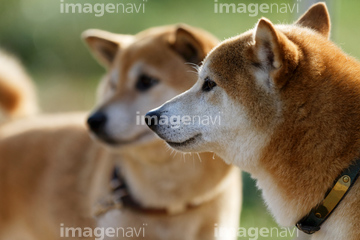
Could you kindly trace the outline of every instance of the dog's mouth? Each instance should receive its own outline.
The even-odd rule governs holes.
[[[198,141],[201,137],[201,133],[199,134],[198,134],[193,137],[189,138],[189,139],[182,142],[176,142],[166,141],[168,145],[174,148],[182,148],[192,145]]]

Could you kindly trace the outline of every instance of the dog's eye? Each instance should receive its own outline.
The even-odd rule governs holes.
[[[206,92],[208,92],[212,90],[213,88],[217,86],[217,85],[214,81],[210,80],[211,79],[207,77],[206,79],[205,77],[205,81],[202,87],[202,90]]]
[[[136,86],[135,86],[137,90],[142,91],[146,91],[160,82],[156,79],[147,75],[143,74],[137,79]]]

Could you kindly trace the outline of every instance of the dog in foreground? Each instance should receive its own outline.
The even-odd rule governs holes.
[[[148,125],[172,147],[180,151],[190,152],[213,151],[229,163],[233,163],[252,174],[262,192],[267,205],[279,224],[285,226],[297,225],[302,231],[312,234],[312,239],[333,240],[345,239],[350,240],[358,240],[360,235],[360,182],[356,180],[359,170],[360,146],[360,63],[344,53],[329,40],[330,28],[329,15],[325,3],[318,3],[310,8],[297,22],[291,25],[274,25],[265,18],[260,19],[255,28],[238,36],[224,41],[210,52],[199,71],[198,81],[191,89],[169,101],[160,107],[148,113]],[[221,115],[221,125],[183,124],[181,117],[175,129],[170,125],[154,124],[154,119],[160,119],[164,116],[212,115]]]
[[[39,116],[10,121],[0,127],[0,239],[22,240],[37,239],[74,239],[60,236],[61,227],[83,228],[87,227],[124,228],[130,227],[141,234],[142,239],[155,240],[200,240],[219,239],[214,234],[215,224],[236,229],[238,225],[241,198],[240,173],[237,168],[226,164],[211,153],[190,156],[174,155],[162,141],[144,125],[136,125],[137,110],[144,113],[191,87],[196,82],[196,75],[191,72],[192,68],[185,62],[199,63],[217,43],[216,39],[202,30],[184,25],[153,28],[133,36],[116,34],[98,30],[89,30],[84,33],[84,39],[97,58],[106,68],[107,72],[100,85],[98,93],[98,106],[88,121],[92,133],[102,144],[91,141],[85,123],[86,113]],[[17,116],[28,116],[36,112],[23,109],[23,101],[31,102],[18,85],[13,88],[1,88],[7,79],[0,74],[0,93],[5,92],[20,103],[14,107],[0,98],[4,110]],[[126,192],[126,198],[117,196],[118,192],[109,188],[111,174],[114,170],[114,163],[119,168],[115,180],[124,182],[122,190]],[[139,239],[135,234],[128,233],[111,239]],[[84,236],[75,239],[95,239]],[[26,84],[32,84],[25,79]],[[96,217],[91,216],[95,211]]]

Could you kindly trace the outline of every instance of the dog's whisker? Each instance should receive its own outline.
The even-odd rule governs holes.
[[[186,71],[189,73],[193,73],[197,75],[198,75],[198,72],[190,70]]]
[[[199,68],[199,66],[197,64],[189,62],[184,63],[187,65],[189,65],[193,67]]]
[[[170,151],[171,150],[173,150],[171,148],[167,146],[166,151],[166,153]]]
[[[176,154],[176,152],[173,148],[171,154],[174,158]]]
[[[197,74],[199,72],[200,68],[200,66],[196,64],[188,62],[184,64],[191,65],[189,66],[196,70]]]
[[[201,163],[202,161],[202,160],[199,153],[196,153],[200,161]]]

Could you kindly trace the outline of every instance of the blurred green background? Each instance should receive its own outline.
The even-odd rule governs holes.
[[[42,108],[46,112],[56,112],[80,110],[90,110],[94,103],[95,90],[99,79],[104,71],[93,59],[80,38],[80,33],[89,28],[97,28],[119,33],[133,34],[150,27],[182,22],[206,29],[222,40],[252,28],[260,17],[264,16],[276,23],[288,23],[294,21],[310,5],[317,1],[305,0],[250,0],[218,0],[222,3],[279,3],[299,4],[300,12],[296,14],[286,13],[261,14],[252,18],[247,14],[232,13],[224,14],[214,13],[214,0],[170,0],[148,0],[144,2],[140,0],[65,0],[65,3],[145,3],[145,13],[121,14],[111,14],[107,13],[102,17],[97,17],[93,14],[60,14],[60,0],[2,0],[0,4],[0,46],[4,49],[20,58],[36,82]],[[349,54],[355,57],[360,57],[360,32],[359,27],[360,17],[358,11],[360,7],[360,0],[331,0],[327,1],[332,17],[332,39]],[[260,193],[256,188],[254,182],[248,175],[244,173],[244,205],[242,217],[242,227],[253,227],[276,226],[261,200]]]

